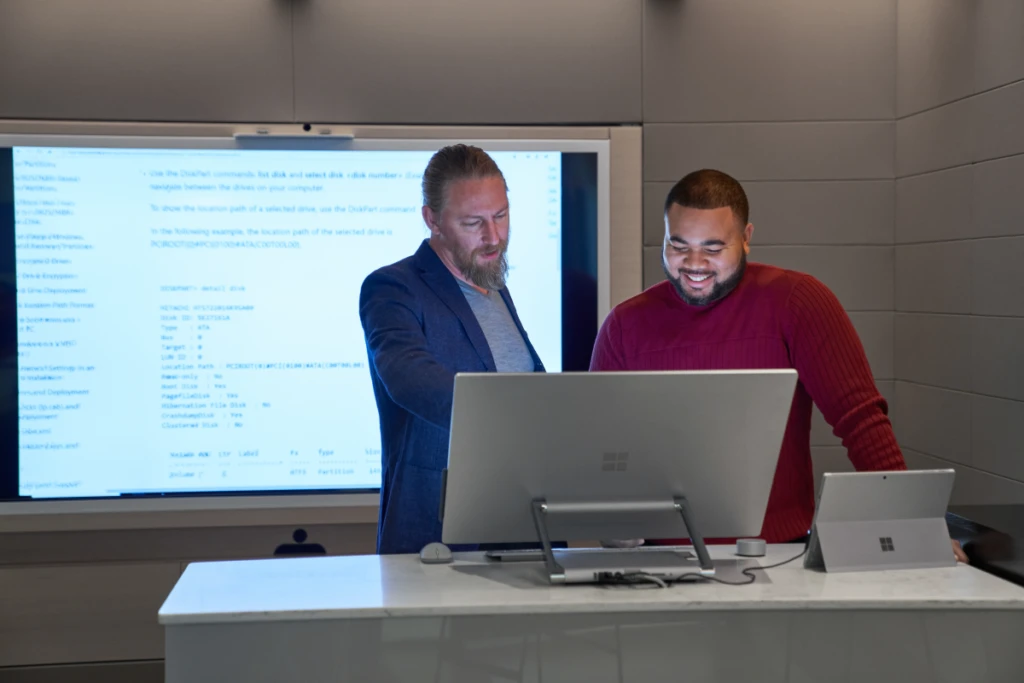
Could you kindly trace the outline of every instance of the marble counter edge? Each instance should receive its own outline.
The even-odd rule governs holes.
[[[631,614],[681,612],[791,611],[800,612],[841,611],[848,612],[873,611],[1024,611],[1024,600],[999,598],[985,599],[935,599],[906,600],[892,599],[806,600],[786,598],[761,600],[625,603],[620,605],[592,604],[527,605],[515,607],[496,607],[492,605],[449,607],[412,607],[396,609],[373,608],[321,610],[286,610],[271,612],[245,612],[190,615],[186,614],[158,615],[158,622],[164,626],[176,626],[281,622],[289,621],[360,620],[390,618],[421,618],[444,617],[585,615],[598,614]]]

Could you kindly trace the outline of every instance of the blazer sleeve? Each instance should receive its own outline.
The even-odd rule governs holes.
[[[450,429],[455,374],[452,369],[437,360],[428,348],[421,321],[422,311],[417,299],[407,284],[393,274],[379,271],[367,277],[361,289],[359,311],[371,363],[391,399],[403,409],[444,430]]]

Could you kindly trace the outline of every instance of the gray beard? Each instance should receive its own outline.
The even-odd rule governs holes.
[[[484,265],[480,265],[475,261],[473,252],[468,255],[460,252],[453,254],[454,264],[468,281],[483,289],[490,291],[499,291],[504,288],[508,271],[508,267],[506,243],[499,246],[500,253],[497,259]]]

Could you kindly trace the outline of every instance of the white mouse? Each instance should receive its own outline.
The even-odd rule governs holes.
[[[431,542],[424,546],[420,552],[420,562],[427,564],[440,564],[452,562],[452,554],[450,548],[445,544],[438,542]]]

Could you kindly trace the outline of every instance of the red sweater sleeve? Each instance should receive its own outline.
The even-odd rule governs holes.
[[[622,354],[621,328],[614,309],[606,318],[600,329],[595,343],[589,368],[590,372],[611,371],[623,371],[627,369]]]
[[[783,331],[788,342],[791,359],[802,383],[837,437],[841,439],[856,470],[904,470],[906,466],[888,418],[888,405],[877,389],[861,342],[847,314],[835,296],[823,283],[807,275],[795,286],[787,303]]]

